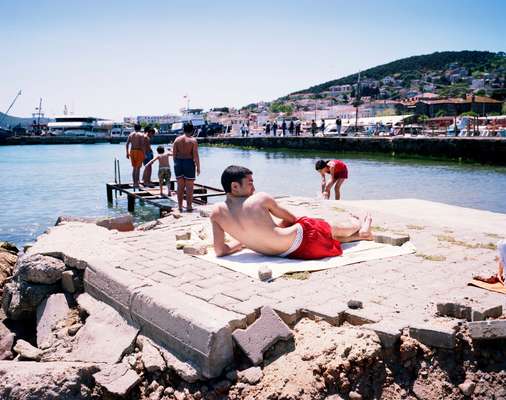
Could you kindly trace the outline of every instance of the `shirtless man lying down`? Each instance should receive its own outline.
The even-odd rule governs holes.
[[[225,202],[217,204],[213,210],[211,216],[214,240],[214,249],[217,256],[224,256],[235,252],[245,247],[265,255],[287,257],[297,259],[318,259],[331,256],[338,256],[342,254],[340,243],[358,240],[372,240],[371,227],[371,218],[369,214],[361,221],[356,217],[352,217],[348,223],[333,223],[318,219],[306,217],[297,218],[289,211],[277,203],[275,199],[266,193],[254,193],[253,174],[249,169],[239,166],[228,166],[222,174],[221,181],[224,191],[228,194]],[[235,240],[229,243],[225,243],[225,232],[229,233]],[[273,216],[281,219],[281,223],[274,223]]]

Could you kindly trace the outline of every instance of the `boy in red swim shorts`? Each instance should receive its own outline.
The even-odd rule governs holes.
[[[215,205],[211,215],[215,253],[218,257],[228,255],[238,251],[245,247],[265,255],[286,257],[298,259],[320,259],[326,257],[338,256],[342,254],[341,243],[359,240],[372,240],[371,225],[372,221],[370,215],[366,215],[362,220],[354,216],[350,216],[350,220],[341,223],[306,217],[297,218],[288,210],[281,205],[271,196],[265,193],[254,193],[253,174],[249,169],[239,166],[229,166],[223,173],[221,179],[224,190],[227,195],[226,201]],[[229,234],[233,239],[225,243],[225,233]],[[277,218],[282,222],[275,222],[273,217]]]
[[[348,170],[347,166],[343,161],[339,160],[318,160],[315,165],[315,169],[321,174],[322,180],[321,188],[324,198],[328,199],[330,196],[330,191],[333,185],[335,188],[335,199],[338,200],[340,199],[340,189],[345,180],[348,179]],[[325,174],[330,174],[330,179],[327,184]]]

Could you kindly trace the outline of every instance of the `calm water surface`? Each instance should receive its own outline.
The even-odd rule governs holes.
[[[485,167],[477,165],[389,158],[384,157],[316,152],[242,150],[231,148],[205,148],[201,149],[202,174],[197,181],[219,188],[219,176],[225,167],[231,164],[243,165],[253,169],[256,189],[278,195],[292,195],[315,196],[319,189],[319,176],[314,169],[314,161],[319,158],[340,158],[348,164],[351,178],[342,187],[342,199],[355,199],[417,198],[438,201],[456,205],[506,213],[506,168]],[[130,181],[130,169],[123,145],[98,144],[94,145],[60,145],[0,146],[0,180],[3,184],[0,218],[0,239],[22,244],[32,241],[48,227],[53,225],[58,215],[95,216],[113,215],[127,212],[126,197],[119,197],[112,207],[107,205],[105,183],[114,179],[113,158],[121,159],[122,182]],[[158,211],[151,206],[137,207],[135,217],[138,222],[158,217]],[[155,166],[153,175],[155,179],[157,167]]]

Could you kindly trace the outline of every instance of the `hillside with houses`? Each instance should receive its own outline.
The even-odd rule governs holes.
[[[437,52],[433,54],[409,57],[372,68],[344,77],[294,92],[271,102],[247,105],[244,109],[254,113],[258,112],[294,115],[302,119],[321,118],[352,118],[359,107],[360,117],[386,116],[413,113],[433,118],[439,116],[453,116],[468,113],[480,116],[506,114],[502,104],[506,98],[506,52],[497,53],[481,51],[460,51],[458,52]]]

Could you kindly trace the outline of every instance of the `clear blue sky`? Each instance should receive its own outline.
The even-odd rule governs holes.
[[[19,88],[24,91],[11,113],[20,116],[30,115],[42,96],[47,114],[61,114],[65,103],[76,113],[113,118],[134,115],[176,112],[184,105],[183,95],[189,94],[191,107],[240,106],[262,100],[268,101],[300,89],[404,57],[446,50],[478,50],[505,51],[505,32],[506,1],[498,0],[393,0],[327,1],[323,0],[191,1],[108,1],[34,0],[18,1],[0,0],[0,31],[2,39],[0,70],[0,110],[4,112]]]

